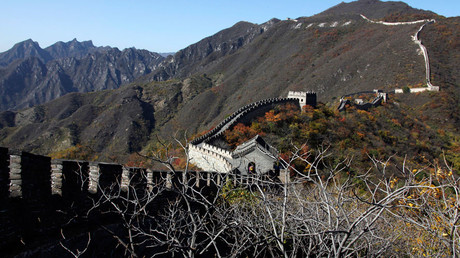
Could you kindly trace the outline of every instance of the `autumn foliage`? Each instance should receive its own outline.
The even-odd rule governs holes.
[[[49,156],[53,159],[65,159],[84,160],[97,160],[99,157],[95,152],[93,149],[88,146],[79,144],[74,145],[76,146],[72,146],[63,150],[51,153]]]
[[[385,105],[365,111],[351,108],[344,112],[339,112],[330,107],[320,104],[316,109],[309,106],[304,106],[301,111],[294,105],[282,105],[267,112],[262,116],[253,120],[251,124],[238,124],[224,134],[225,139],[230,146],[235,147],[258,134],[263,136],[283,154],[289,154],[294,146],[301,146],[306,143],[309,149],[313,150],[327,145],[335,156],[331,161],[351,156],[355,157],[356,166],[364,168],[368,166],[369,156],[384,159],[392,157],[401,164],[406,157],[416,164],[430,165],[434,160],[441,160],[445,157],[455,168],[460,167],[459,138],[449,138],[451,130],[436,128],[430,126],[431,117],[424,117],[424,113],[389,103]],[[389,168],[392,173],[399,173],[397,167]]]

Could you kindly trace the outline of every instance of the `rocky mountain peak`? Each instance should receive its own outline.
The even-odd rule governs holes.
[[[12,49],[0,54],[0,97],[0,110],[19,109],[43,103],[72,92],[87,92],[108,89],[115,89],[153,71],[164,58],[159,54],[133,48],[129,48],[121,51],[117,48],[103,47],[95,47],[91,41],[79,42],[76,38],[68,42],[58,42],[44,49],[40,48],[37,42],[29,40],[16,44]]]
[[[64,42],[60,41],[44,49],[55,59],[69,57],[82,58],[89,53],[99,51],[105,50],[105,48],[99,47],[95,47],[91,41],[85,41],[79,42],[75,37],[73,40],[68,42]]]
[[[46,62],[50,60],[51,58],[50,54],[43,50],[39,45],[39,44],[31,39],[26,40],[16,44],[9,50],[0,54],[0,67],[4,67],[18,59],[21,59],[31,57],[38,57],[41,61]]]

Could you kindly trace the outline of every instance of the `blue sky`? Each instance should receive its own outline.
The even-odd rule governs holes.
[[[232,25],[240,21],[245,21],[261,24],[272,18],[286,19],[314,15],[342,2],[341,0],[235,0],[231,1],[211,0],[82,0],[75,1],[57,0],[7,0],[2,3],[0,19],[0,52],[8,50],[16,43],[30,38],[37,42],[44,48],[58,41],[66,42],[76,38],[80,41],[92,40],[95,46],[109,46],[121,48],[133,47],[158,52],[174,52],[183,48]],[[460,15],[460,0],[405,0],[409,5],[415,8],[430,10],[447,17]]]

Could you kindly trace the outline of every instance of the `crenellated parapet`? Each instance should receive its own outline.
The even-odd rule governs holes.
[[[165,171],[154,171],[145,168],[129,167],[115,163],[98,162],[79,160],[53,159],[46,156],[37,155],[17,150],[11,150],[0,147],[0,200],[15,198],[23,199],[31,202],[47,200],[52,196],[58,196],[73,201],[85,198],[89,194],[97,194],[101,191],[108,189],[125,192],[133,188],[147,190],[152,190],[153,186],[166,182],[166,179],[171,172]],[[226,173],[231,170],[231,164],[225,159],[231,157],[231,152],[208,144],[203,144],[202,147],[190,145],[188,149],[213,158],[220,170],[209,169],[208,171],[217,171]]]
[[[211,130],[205,134],[195,139],[190,143],[197,145],[204,141],[206,142],[221,135],[224,131],[241,122],[242,118],[243,118],[247,115],[253,111],[269,106],[287,103],[295,103],[299,100],[296,98],[286,98],[274,98],[266,99],[251,103],[240,108],[222,121],[215,127]]]
[[[186,187],[190,187],[213,190],[222,186],[228,178],[236,184],[244,183],[240,177],[226,173],[221,173],[217,170],[205,171],[154,171],[150,169],[124,166],[120,164],[78,160],[52,159],[48,157],[0,147],[0,249],[5,256],[5,250],[15,250],[19,253],[32,248],[36,248],[35,244],[43,244],[43,240],[48,238],[54,241],[61,239],[60,230],[71,227],[73,232],[80,234],[87,232],[89,224],[99,225],[106,222],[113,223],[114,218],[109,211],[113,208],[106,198],[119,198],[113,201],[124,200],[128,202],[137,198],[150,197],[160,192],[165,195],[158,197],[158,203],[151,203],[159,208],[163,206],[163,196],[170,196]],[[208,156],[213,156],[217,164],[222,165],[222,172],[231,170],[231,164],[222,159],[220,155],[213,155],[210,150],[196,147]]]
[[[205,143],[201,144],[201,146],[204,149],[210,150],[210,151],[218,154],[226,158],[232,158],[232,152],[229,151],[212,145]]]
[[[221,149],[214,146],[213,150],[205,148],[191,144],[189,144],[188,149],[188,155],[191,162],[195,164],[205,171],[215,171],[219,173],[228,173],[232,170],[232,166],[230,162],[221,154],[225,151]]]
[[[299,106],[302,107],[306,105],[309,105],[313,107],[316,107],[317,101],[317,97],[315,92],[309,91],[305,92],[299,91],[289,91],[288,94],[288,98],[294,99],[298,99],[299,103]]]

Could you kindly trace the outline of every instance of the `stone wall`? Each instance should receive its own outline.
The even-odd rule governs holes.
[[[289,92],[288,97],[286,98],[275,98],[267,99],[255,102],[242,107],[221,122],[213,129],[204,135],[193,140],[188,147],[188,154],[192,163],[204,170],[215,171],[222,173],[227,173],[235,167],[232,153],[214,145],[215,142],[220,140],[226,130],[231,130],[233,126],[239,123],[247,124],[257,117],[263,116],[264,114],[278,105],[288,103],[298,104],[300,108],[304,104],[310,104],[316,107],[316,93],[310,92]]]
[[[381,95],[377,93],[378,96],[374,98],[372,102],[362,103],[364,102],[358,103],[353,103],[351,102],[347,99],[341,98],[340,103],[338,109],[339,111],[343,111],[346,109],[346,105],[352,105],[361,110],[368,110],[371,108],[373,108],[381,105],[381,104],[384,99],[384,95]]]
[[[41,201],[49,199],[51,195],[51,175],[50,171],[51,163],[51,158],[44,156],[36,155],[29,153],[16,150],[9,150],[9,170],[10,189],[9,187],[10,197],[17,197],[29,200],[34,200]]]
[[[215,171],[221,173],[227,173],[231,171],[232,167],[231,163],[221,155],[208,149],[203,148],[189,143],[188,149],[188,153],[190,161],[191,162],[196,165],[202,169],[206,171]]]
[[[273,98],[255,102],[247,105],[239,109],[220,123],[212,130],[206,134],[192,141],[188,148],[190,161],[201,168],[202,170],[215,171],[222,173],[226,173],[232,170],[231,159],[232,161],[231,153],[228,151],[212,145],[212,142],[219,139],[225,131],[230,129],[235,125],[239,123],[248,123],[256,117],[264,115],[268,111],[272,109],[277,105],[287,103],[299,103],[297,98]]]
[[[431,73],[430,68],[430,63],[427,49],[422,43],[419,37],[420,33],[427,24],[431,24],[437,21],[433,19],[427,20],[420,20],[408,22],[390,22],[374,21],[369,19],[361,14],[362,18],[370,22],[384,25],[388,26],[409,25],[421,23],[424,23],[419,29],[412,37],[412,40],[419,46],[421,54],[424,56],[426,75],[426,81],[427,87],[419,88],[411,88],[409,93],[417,93],[427,91],[439,91],[440,87],[432,85],[430,77]],[[394,93],[400,94],[404,92],[402,89],[395,89]]]
[[[126,191],[130,188],[149,190],[156,185],[169,183],[174,185],[174,181],[183,180],[184,172],[178,171],[174,174],[168,171],[154,171],[144,168],[125,167],[121,164],[60,159],[52,160],[48,157],[0,147],[0,187],[2,194],[1,198],[9,200],[13,199],[31,203],[48,203],[55,196],[59,196],[60,200],[64,200],[72,202],[84,199],[92,194],[96,194],[102,190],[119,191]],[[214,158],[216,163],[220,164],[225,173],[231,170],[231,164],[221,155],[232,157],[230,152],[205,143],[204,148],[197,146],[191,145],[190,149]],[[213,177],[219,174],[212,170],[197,173],[206,173],[205,178],[209,172]],[[186,172],[195,174],[198,172]]]
[[[8,199],[9,191],[9,171],[8,167],[9,163],[8,150],[7,148],[0,148],[0,206],[1,208],[2,204],[7,197]]]
[[[135,197],[141,197],[145,194],[154,191],[159,185],[171,190],[162,192],[162,196],[156,202],[151,204],[161,206],[178,188],[183,187],[184,179],[191,186],[200,188],[201,192],[215,191],[225,183],[225,177],[231,176],[214,172],[186,172],[154,171],[144,168],[138,168],[126,167],[120,164],[93,162],[77,160],[52,160],[48,157],[4,148],[0,148],[0,189],[2,194],[0,198],[0,249],[3,256],[13,256],[52,242],[57,243],[63,239],[59,231],[64,228],[78,235],[95,225],[105,225],[104,223],[117,223],[117,217],[106,212],[112,207],[109,203],[97,202],[103,193],[129,199]],[[223,162],[226,165],[228,169],[231,164]]]
[[[252,113],[251,111],[257,110],[255,112],[261,112],[259,110],[264,107],[269,106],[291,102],[298,103],[298,99],[286,98],[272,98],[258,101],[247,105],[242,107],[229,116],[221,122],[213,129],[204,135],[195,139],[190,143],[197,145],[206,140],[208,141],[214,137],[218,137],[226,130],[232,126],[243,121],[240,119],[245,119],[247,115]]]
[[[390,26],[407,25],[409,25],[421,23],[425,23],[431,21],[435,21],[433,20],[419,20],[407,22],[391,22],[375,21],[371,20],[365,16],[361,14],[360,16],[364,19],[372,23],[380,24]]]
[[[232,153],[230,151],[223,149],[220,148],[206,143],[204,143],[200,146],[203,148],[209,150],[218,154],[226,158],[232,159]]]

